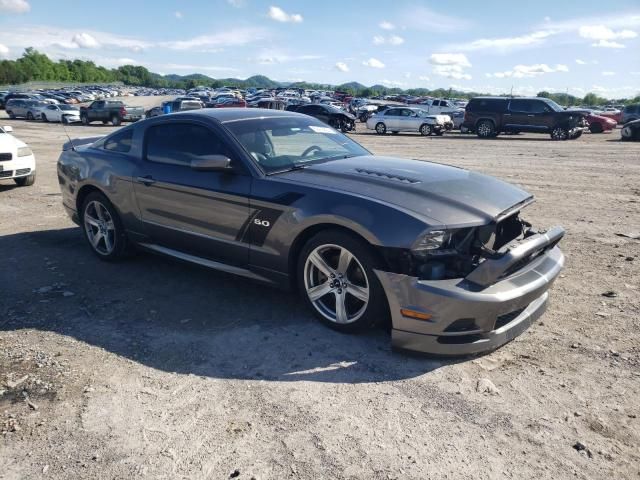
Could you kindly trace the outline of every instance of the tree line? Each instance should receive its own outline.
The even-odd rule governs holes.
[[[353,82],[337,86],[316,83],[300,82],[288,85],[276,82],[264,76],[257,75],[244,80],[236,79],[216,79],[200,74],[183,76],[169,75],[164,76],[151,72],[143,66],[126,65],[111,69],[96,65],[94,62],[81,60],[59,60],[55,63],[46,55],[32,48],[27,48],[21,57],[15,60],[0,60],[0,85],[17,85],[32,81],[43,81],[81,83],[108,83],[121,82],[126,85],[156,88],[177,88],[188,89],[197,86],[207,86],[215,88],[223,86],[231,86],[239,88],[257,87],[262,88],[288,87],[328,90],[335,89],[343,91],[355,96],[368,97],[379,95],[407,94],[411,95],[456,98],[470,98],[481,94],[476,92],[465,92],[448,89],[434,89],[418,88],[405,90],[377,85],[369,87]],[[562,105],[602,105],[612,102],[593,93],[589,93],[582,98],[567,94],[542,91],[537,96],[552,99]],[[615,103],[640,103],[640,95],[630,99],[618,99]]]

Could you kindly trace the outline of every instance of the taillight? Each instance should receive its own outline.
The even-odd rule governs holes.
[[[123,106],[122,106],[119,111],[119,112],[121,116],[125,116],[127,113],[126,108]]]

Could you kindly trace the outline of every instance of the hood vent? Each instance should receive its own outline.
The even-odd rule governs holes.
[[[412,178],[400,176],[378,171],[359,168],[355,169],[359,174],[368,175],[383,179],[398,181],[407,184],[417,184],[421,181]]]

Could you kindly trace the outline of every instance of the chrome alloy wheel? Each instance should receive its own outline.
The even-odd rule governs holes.
[[[493,130],[490,124],[486,122],[482,122],[478,127],[478,134],[483,137],[489,137],[493,132]]]
[[[83,217],[85,231],[88,239],[93,249],[98,253],[102,255],[108,255],[112,253],[115,247],[115,226],[112,218],[108,210],[101,202],[93,200],[86,205]]]
[[[328,244],[319,246],[310,253],[306,260],[304,268],[304,284],[307,296],[316,310],[329,321],[340,324],[348,324],[356,321],[363,315],[368,306],[370,293],[369,284],[365,270],[356,257],[345,248],[337,245]]]
[[[552,139],[557,140],[566,140],[568,137],[568,133],[566,129],[562,127],[555,127],[553,130],[551,135]]]

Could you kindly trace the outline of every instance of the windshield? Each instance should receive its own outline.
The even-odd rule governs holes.
[[[325,124],[311,118],[284,117],[232,121],[224,124],[233,134],[254,159],[267,174],[280,172],[303,167],[311,164],[363,155],[370,155],[368,151],[358,144]]]
[[[544,99],[545,103],[553,110],[557,112],[565,111],[563,110],[565,109],[552,100],[548,99]]]

